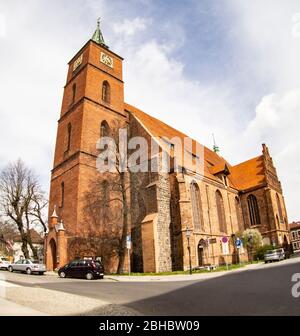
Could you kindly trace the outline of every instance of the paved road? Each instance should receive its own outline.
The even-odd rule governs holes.
[[[300,259],[298,258],[277,263],[259,266],[255,269],[228,274],[217,278],[193,281],[163,282],[132,282],[92,281],[68,279],[59,279],[49,276],[42,277],[19,274],[9,274],[10,280],[24,285],[45,288],[99,299],[131,308],[144,315],[300,315],[300,298],[294,298],[291,293],[291,289],[294,284],[291,280],[293,273],[300,273]]]

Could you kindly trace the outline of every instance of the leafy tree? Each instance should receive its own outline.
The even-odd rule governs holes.
[[[243,232],[242,237],[242,239],[244,247],[246,248],[248,252],[249,260],[253,261],[253,254],[255,250],[259,248],[262,244],[262,237],[260,232],[256,229],[247,229]]]

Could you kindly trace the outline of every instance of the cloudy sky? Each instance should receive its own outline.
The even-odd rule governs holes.
[[[300,122],[300,0],[191,0],[187,1],[141,0],[51,0],[12,0],[8,1],[0,0],[0,114],[1,118],[0,141],[0,168],[8,162],[20,157],[37,171],[41,178],[45,189],[49,189],[50,170],[52,165],[57,123],[66,76],[67,63],[91,36],[98,16],[102,17],[102,29],[106,42],[111,49],[124,57],[125,100],[188,134],[207,146],[212,147],[212,133],[214,133],[222,154],[232,165],[261,154],[261,145],[264,141],[269,147],[283,186],[290,221],[300,220],[300,212],[297,191],[300,187],[300,138],[298,129]]]

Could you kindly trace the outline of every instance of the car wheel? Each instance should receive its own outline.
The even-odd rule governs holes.
[[[44,275],[44,272],[39,272],[39,275]]]
[[[30,268],[27,268],[26,271],[27,274],[30,275],[31,275],[32,272]]]
[[[88,280],[92,280],[94,278],[93,274],[89,272],[89,273],[86,274],[86,279]]]
[[[104,277],[105,276],[100,276],[99,279],[103,279]]]
[[[13,270],[12,266],[9,266],[8,268],[9,272],[13,272]]]
[[[66,273],[65,272],[61,272],[59,275],[60,278],[66,278]]]

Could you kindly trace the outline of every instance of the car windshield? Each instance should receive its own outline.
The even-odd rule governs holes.
[[[277,251],[271,250],[269,250],[265,253],[268,254],[272,254],[276,252]]]
[[[4,261],[9,261],[8,258],[4,257],[2,257],[1,260]]]

